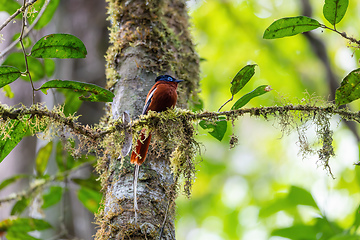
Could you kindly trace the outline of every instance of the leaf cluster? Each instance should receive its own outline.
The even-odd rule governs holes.
[[[26,225],[34,223],[14,217],[20,215],[31,206],[38,206],[38,212],[40,213],[56,204],[61,200],[66,189],[62,183],[70,179],[79,187],[77,194],[81,203],[92,212],[97,212],[102,195],[99,191],[100,185],[95,179],[94,175],[88,179],[72,179],[69,175],[74,171],[83,166],[94,165],[94,157],[82,155],[85,148],[87,153],[94,149],[94,131],[87,126],[79,126],[72,115],[81,106],[81,101],[104,102],[111,102],[115,94],[94,84],[70,80],[50,80],[55,71],[55,63],[53,59],[80,58],[85,58],[88,53],[83,42],[75,36],[68,34],[50,34],[43,37],[33,43],[33,38],[26,35],[32,30],[40,30],[49,23],[57,8],[60,0],[34,0],[21,6],[15,1],[9,0],[0,5],[0,9],[12,14],[6,22],[2,25],[1,29],[14,18],[21,18],[22,26],[21,31],[13,36],[13,43],[0,54],[5,59],[0,67],[0,86],[6,93],[7,97],[14,97],[10,84],[19,79],[30,81],[33,93],[33,105],[29,108],[22,107],[15,109],[2,105],[1,109],[0,132],[0,162],[7,156],[24,137],[34,135],[44,138],[54,139],[38,150],[35,162],[36,175],[15,175],[0,184],[0,190],[22,179],[28,179],[34,183],[26,192],[0,199],[0,203],[16,200],[11,212],[15,220],[22,224],[23,232],[19,231],[15,235],[12,226],[0,230],[10,239],[37,239],[27,234]],[[57,90],[65,95],[65,107],[55,108],[50,111],[38,104],[34,104],[34,92],[40,90],[46,94],[49,88]],[[47,170],[54,151],[58,173],[54,176],[49,176]],[[6,55],[9,50],[16,46],[19,50]],[[40,87],[34,86],[42,80],[46,80]],[[40,199],[40,204],[32,205],[36,199]],[[60,141],[54,138],[54,136],[60,137]],[[43,230],[38,227],[32,230]]]
[[[74,36],[69,34],[51,34],[46,36],[45,36],[35,43],[29,56],[25,55],[26,61],[24,62],[22,53],[12,53],[6,58],[2,66],[0,66],[0,87],[4,87],[13,82],[23,75],[32,75],[32,81],[43,79],[45,70],[50,78],[54,71],[53,62],[49,61],[48,58],[58,58],[62,59],[67,58],[84,58],[88,52],[81,40]],[[96,85],[82,82],[65,80],[49,80],[40,87],[33,90],[42,90],[46,95],[49,88],[62,89],[72,89],[73,91],[81,93],[79,100],[97,102],[111,102],[114,95],[113,93]],[[18,68],[23,68],[28,64],[30,65],[29,72],[21,72]],[[43,64],[36,58],[41,58],[46,59]]]
[[[259,213],[259,217],[268,217],[280,211],[283,211],[292,216],[299,214],[301,207],[305,206],[318,213],[318,214],[310,224],[306,224],[303,220],[298,222],[289,227],[286,227],[275,229],[271,232],[271,236],[275,236],[292,239],[322,239],[320,240],[331,239],[354,240],[359,237],[354,234],[359,225],[359,214],[354,214],[354,219],[351,224],[350,227],[344,230],[338,223],[328,218],[325,214],[321,213],[321,207],[319,207],[318,203],[313,197],[311,193],[305,189],[297,186],[291,186],[283,196],[273,201],[267,206],[261,209]]]
[[[320,23],[316,20],[305,16],[282,18],[272,23],[265,31],[263,37],[265,39],[273,39],[292,36],[319,28],[329,29],[340,34],[343,37],[348,38],[346,34],[338,32],[335,27],[343,18],[346,12],[348,5],[348,0],[326,0],[323,9],[323,13],[325,18],[332,24],[334,28],[331,28]],[[336,90],[335,97],[335,102],[338,107],[351,102],[360,98],[360,91],[358,91],[360,87],[360,69],[357,69],[350,72],[343,80],[340,87]],[[230,90],[231,94],[231,98],[220,107],[218,111],[219,111],[229,102],[233,100],[235,94],[237,94],[249,81],[255,73],[255,68],[256,64],[251,64],[243,67],[235,76],[231,82],[231,86]],[[224,118],[218,118],[211,121],[202,120],[199,125],[204,129],[209,130],[209,134],[221,142],[227,130],[227,120]],[[261,85],[252,91],[244,95],[236,101],[236,103],[232,106],[231,110],[239,109],[246,105],[251,99],[264,94],[272,90],[269,85]],[[360,43],[353,39],[349,39],[351,40],[360,46]]]
[[[327,29],[335,32],[339,34],[343,37],[360,46],[360,41],[350,37],[349,38],[345,32],[340,32],[336,29],[336,25],[342,20],[345,15],[349,2],[348,0],[326,0],[323,6],[323,15],[333,27],[330,27],[320,23],[315,19],[304,16],[282,18],[273,22],[265,31],[263,37],[265,39],[273,39],[292,36],[319,28]],[[356,69],[352,71],[342,80],[341,85],[336,91],[335,96],[335,102],[338,106],[350,103],[351,102],[360,98],[360,93],[359,88],[360,80],[359,73],[360,69]]]

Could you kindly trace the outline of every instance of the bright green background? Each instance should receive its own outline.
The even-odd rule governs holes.
[[[271,237],[271,233],[274,229],[302,225],[314,225],[316,221],[315,217],[325,216],[342,231],[352,226],[360,201],[360,170],[352,164],[358,161],[358,149],[356,139],[338,118],[331,119],[333,125],[336,157],[331,160],[330,165],[336,179],[332,179],[317,163],[317,156],[311,156],[303,160],[298,154],[299,148],[296,144],[298,140],[296,132],[284,135],[276,121],[244,116],[237,121],[234,132],[239,138],[239,146],[229,151],[229,141],[231,133],[230,123],[226,136],[220,144],[215,138],[209,137],[201,128],[198,140],[203,142],[202,155],[197,158],[199,162],[197,176],[190,201],[183,196],[177,202],[177,240],[203,239],[210,240],[231,239],[254,240],[270,239],[274,240],[289,238]],[[262,40],[263,32],[275,19],[301,15],[300,1],[278,1],[274,0],[258,1],[225,1],[207,0],[190,3],[194,39],[200,57],[205,59],[201,64],[201,95],[206,110],[215,111],[230,97],[230,82],[237,72],[246,64],[258,64],[255,75],[232,103],[228,104],[223,110],[229,110],[236,99],[260,85],[267,84],[272,85],[273,91],[252,100],[244,107],[270,106],[286,102],[299,103],[311,93],[326,99],[329,93],[324,66],[312,51],[305,37],[301,35],[273,40]],[[350,71],[358,67],[359,52],[348,46],[348,42],[333,32],[318,29],[312,32],[325,43],[331,61],[331,65],[340,82]],[[351,36],[359,38],[358,16],[360,5],[355,1],[350,1],[348,9],[343,19],[336,27],[341,31],[345,31]],[[308,195],[303,194],[287,196],[291,186],[302,188],[311,193],[320,209],[308,206],[299,205]],[[331,27],[322,14],[323,1],[311,1],[313,9],[313,18]],[[310,127],[307,136],[310,142],[316,141],[314,128]],[[320,228],[321,224],[315,228],[315,238],[308,237],[303,239],[321,239]],[[359,110],[359,100],[350,105],[355,110]],[[345,237],[335,239],[350,239],[349,235]],[[332,230],[327,230],[328,234],[333,234]]]

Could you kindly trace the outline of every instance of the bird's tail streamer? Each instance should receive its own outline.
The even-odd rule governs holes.
[[[139,173],[139,169],[140,165],[136,164],[135,165],[134,172],[133,187],[134,203],[135,222],[136,224],[137,220],[137,214],[138,210],[137,199],[137,185]]]

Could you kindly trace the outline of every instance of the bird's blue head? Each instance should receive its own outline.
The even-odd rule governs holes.
[[[155,82],[160,81],[174,82],[177,83],[184,81],[184,80],[179,79],[179,80],[172,77],[173,76],[167,75],[162,75],[158,76],[155,80]]]

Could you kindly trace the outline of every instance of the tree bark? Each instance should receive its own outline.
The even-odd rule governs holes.
[[[190,38],[188,18],[185,1],[179,0],[129,0],[125,1],[115,0],[109,0],[110,39],[111,45],[106,56],[108,87],[115,92],[114,101],[108,111],[108,115],[117,120],[124,111],[128,112],[134,121],[141,113],[147,93],[152,86],[157,75],[168,74],[186,81],[179,84],[178,99],[177,107],[186,108],[189,101],[196,95],[199,79],[199,59],[194,50],[194,46]],[[145,162],[141,167],[139,177],[137,195],[139,209],[137,223],[134,222],[133,195],[133,168],[127,157],[122,164],[114,158],[109,160],[108,164],[102,164],[102,185],[104,190],[103,209],[98,216],[99,229],[96,235],[96,239],[158,239],[163,223],[165,227],[161,239],[175,239],[174,214],[174,199],[176,195],[174,178],[170,169],[169,154],[158,156],[156,149],[151,149]],[[167,221],[164,220],[167,212]]]

